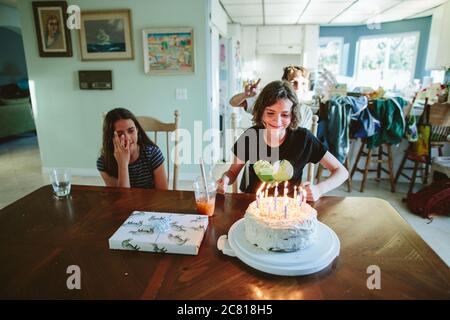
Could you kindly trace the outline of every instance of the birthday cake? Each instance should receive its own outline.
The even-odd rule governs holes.
[[[261,197],[257,194],[257,200],[251,203],[247,209],[244,217],[245,225],[245,237],[249,242],[266,251],[285,252],[290,252],[300,250],[308,247],[312,245],[316,239],[317,215],[317,211],[304,201],[298,201],[297,197],[293,198],[289,197]]]

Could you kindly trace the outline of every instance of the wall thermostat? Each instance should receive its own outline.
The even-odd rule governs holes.
[[[90,71],[87,70],[83,71],[79,71],[79,83],[80,89],[94,90],[98,89],[99,90],[112,90],[112,74],[111,70],[92,70]]]

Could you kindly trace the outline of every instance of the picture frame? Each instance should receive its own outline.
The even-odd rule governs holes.
[[[92,60],[130,60],[134,59],[133,41],[132,34],[131,11],[128,9],[121,9],[117,10],[91,11],[81,11],[81,26],[79,33],[81,60],[85,61]]]
[[[37,39],[40,57],[73,57],[70,30],[66,27],[67,15],[67,1],[33,1],[32,3],[34,18]]]
[[[194,40],[193,28],[187,27],[181,27],[179,28],[149,28],[143,30],[143,47],[144,69],[145,73],[151,75],[170,75],[191,74],[195,73]]]

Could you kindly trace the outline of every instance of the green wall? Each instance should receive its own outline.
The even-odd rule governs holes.
[[[181,127],[193,132],[194,121],[203,121],[203,127],[209,127],[209,121],[207,117],[207,80],[206,76],[207,60],[207,0],[153,0],[111,1],[91,0],[68,1],[69,5],[74,4],[85,10],[131,9],[132,19],[134,60],[116,61],[95,61],[82,62],[80,56],[78,30],[71,30],[73,57],[67,58],[43,58],[39,57],[31,0],[18,1],[29,79],[34,82],[36,99],[34,106],[39,145],[44,169],[52,167],[65,167],[74,169],[74,174],[96,174],[95,163],[98,156],[101,143],[102,114],[114,107],[119,106],[128,108],[137,115],[147,115],[155,117],[165,122],[172,122],[174,109],[179,109],[181,117]],[[179,76],[148,76],[144,72],[142,41],[142,29],[154,27],[194,27],[195,61],[195,74]],[[78,84],[78,70],[108,70],[112,70],[114,90],[110,91],[80,90]],[[176,101],[175,96],[175,88],[187,88],[188,100]],[[180,169],[182,175],[197,172],[197,165],[182,165]]]

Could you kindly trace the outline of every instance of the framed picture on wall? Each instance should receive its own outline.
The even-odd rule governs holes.
[[[72,57],[72,50],[70,32],[66,26],[67,16],[67,2],[63,1],[38,1],[32,3],[39,53],[41,57]]]
[[[194,41],[192,28],[157,28],[153,29],[143,29],[143,51],[145,73],[157,75],[189,74],[195,72],[194,63]]]
[[[134,58],[132,41],[131,12],[127,9],[121,10],[95,11],[81,11],[81,28],[79,32],[81,59],[84,60],[129,60]]]

